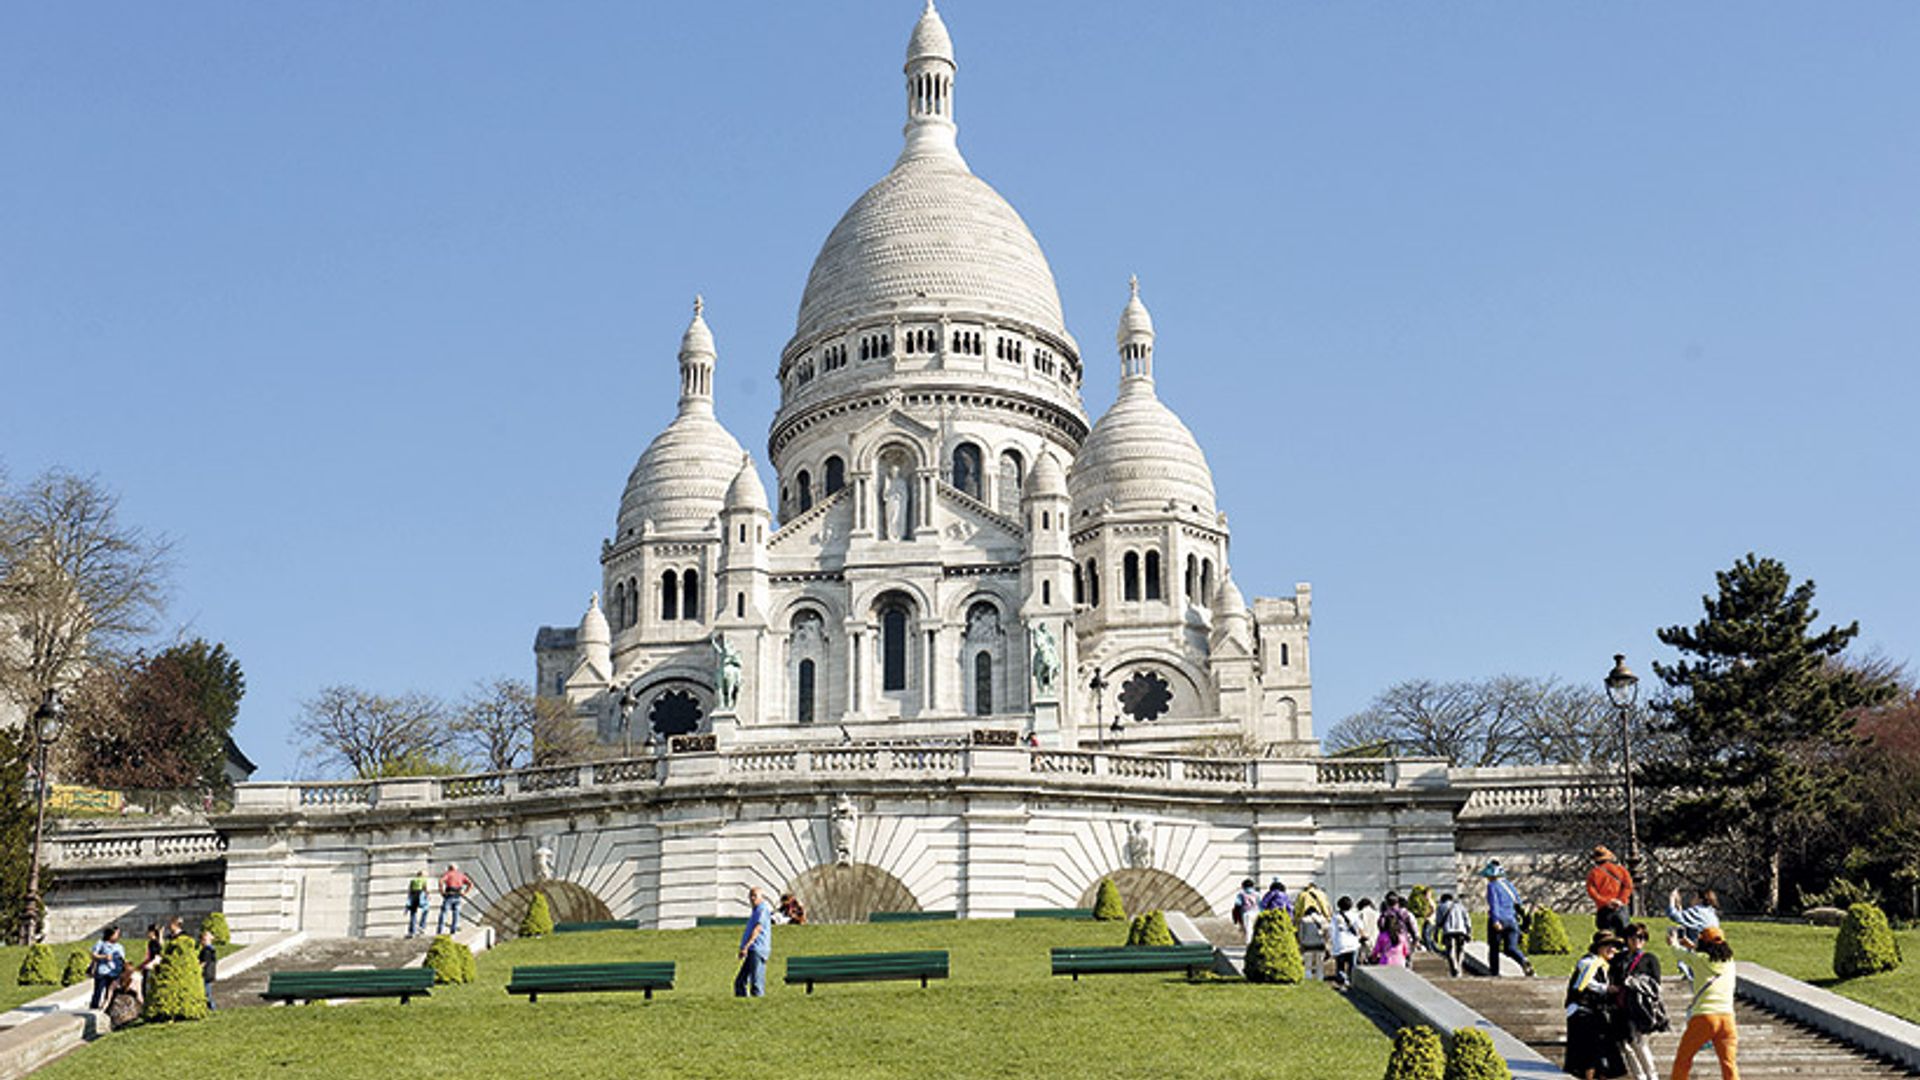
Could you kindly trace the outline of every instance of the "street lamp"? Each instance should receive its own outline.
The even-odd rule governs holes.
[[[51,745],[59,738],[64,708],[56,691],[48,690],[33,717],[37,747],[36,790],[37,811],[30,856],[30,869],[21,934],[23,945],[30,945],[39,939],[41,931],[40,866],[48,790],[48,756]]]
[[[1110,685],[1097,667],[1088,685],[1093,694],[1096,708],[1096,730],[1099,747],[1104,752],[1105,723],[1103,710],[1104,702],[1104,690]]]
[[[1624,773],[1624,781],[1628,834],[1628,871],[1637,886],[1631,898],[1631,910],[1636,919],[1641,915],[1642,871],[1637,825],[1632,748],[1630,733],[1630,715],[1637,699],[1639,678],[1626,666],[1625,654],[1615,654],[1613,667],[1604,680],[1607,696],[1619,714]]]

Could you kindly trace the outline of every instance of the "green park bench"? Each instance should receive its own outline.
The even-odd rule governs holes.
[[[695,927],[744,927],[747,923],[747,918],[743,916],[697,916],[695,922]]]
[[[397,997],[406,1005],[413,996],[430,996],[436,973],[429,967],[415,968],[313,971],[278,971],[270,974],[268,986],[261,996],[266,1000],[291,1002],[380,997]]]
[[[954,911],[877,911],[869,914],[868,923],[901,923],[935,921],[949,921],[958,919],[958,913]]]
[[[1093,916],[1093,908],[1024,908],[1015,910],[1014,915],[1016,919],[1046,918],[1051,919],[1082,920],[1091,920]]]
[[[805,983],[807,993],[811,994],[815,983],[823,983],[918,979],[923,989],[931,979],[948,977],[948,953],[944,951],[913,951],[895,953],[798,956],[788,958],[785,980],[788,985]]]
[[[536,1002],[541,994],[592,992],[643,991],[647,1000],[651,1000],[655,990],[669,990],[674,988],[675,966],[674,962],[626,962],[555,965],[519,966],[513,968],[506,992],[511,995],[526,995],[530,1003]]]
[[[563,933],[590,932],[612,930],[639,930],[639,919],[627,919],[560,923],[555,925],[554,933]]]
[[[1211,968],[1214,960],[1214,946],[1204,943],[1167,946],[1060,947],[1051,950],[1052,975],[1072,975],[1075,982],[1083,974],[1143,973],[1185,970],[1191,979],[1199,970]]]

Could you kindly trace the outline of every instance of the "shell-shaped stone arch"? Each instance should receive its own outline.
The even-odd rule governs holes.
[[[1186,910],[1199,896],[1202,914],[1224,913],[1248,864],[1250,837],[1244,829],[1223,829],[1205,821],[1163,817],[1143,808],[1137,812],[1121,809],[1117,814],[1079,820],[1034,821],[1029,874],[1038,886],[1035,901],[1052,907],[1086,906],[1102,878],[1113,877],[1122,887],[1122,899],[1132,911],[1137,894],[1151,900],[1173,898],[1177,901],[1169,910]],[[1188,891],[1177,890],[1154,876],[1137,873],[1149,869],[1182,882]],[[1131,894],[1124,885],[1128,880],[1136,884]]]
[[[614,917],[608,904],[584,886],[569,881],[549,880],[519,886],[499,898],[486,909],[483,921],[503,937],[516,936],[536,894],[545,894],[554,923],[606,921]]]
[[[897,880],[924,910],[946,910],[960,904],[958,877],[949,861],[952,849],[951,837],[939,835],[948,830],[919,816],[877,815],[872,799],[854,796],[858,814],[849,863],[872,866]],[[775,899],[786,886],[814,868],[837,861],[829,823],[835,797],[825,795],[811,807],[793,807],[794,815],[742,823],[736,829],[759,834],[736,879],[739,889],[757,885]]]
[[[800,901],[809,923],[861,923],[876,911],[922,911],[921,903],[901,880],[877,866],[857,863],[843,865],[828,863],[811,868],[788,882],[784,888]]]
[[[1109,876],[1118,888],[1127,914],[1131,916],[1153,910],[1180,911],[1196,918],[1212,915],[1212,907],[1201,892],[1174,874],[1159,869],[1130,867],[1114,871]],[[1091,908],[1095,903],[1100,883],[1096,881],[1080,895],[1078,906]]]

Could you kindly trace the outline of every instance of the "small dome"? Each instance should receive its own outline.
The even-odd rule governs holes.
[[[950,35],[932,0],[928,0],[924,10],[912,33],[907,53],[908,65],[919,59],[941,59],[953,64],[955,55]]]
[[[1150,314],[1139,296],[1138,278],[1134,277],[1130,280],[1131,296],[1123,311],[1116,334],[1116,344],[1122,346],[1141,338],[1151,342],[1154,336],[1154,328]]]
[[[1025,493],[1028,498],[1047,496],[1068,496],[1066,473],[1052,451],[1048,449],[1042,451],[1029,471],[1026,482]]]
[[[725,508],[729,510],[746,510],[769,511],[769,503],[764,487],[749,455],[744,457],[741,465],[728,488],[725,497]]]
[[[704,527],[724,508],[728,488],[739,469],[744,450],[734,437],[710,414],[691,412],[679,415],[643,452],[631,473],[621,501],[618,524],[619,539],[638,530],[642,521],[651,521],[656,528],[671,528],[682,531]]]
[[[696,295],[694,303],[694,315],[682,339],[679,356],[683,359],[694,357],[716,358],[717,354],[713,336],[703,316],[704,303],[703,297]]]
[[[1224,573],[1212,599],[1212,609],[1216,619],[1227,617],[1246,617],[1247,605],[1244,597],[1232,578],[1230,569]]]
[[[1198,512],[1210,518],[1215,514],[1215,496],[1210,469],[1196,439],[1178,417],[1155,397],[1149,380],[1132,380],[1109,411],[1097,421],[1076,458],[1068,480],[1076,520],[1088,512],[1098,513],[1109,504],[1116,510],[1163,510],[1169,507],[1185,512]]]
[[[603,646],[610,645],[611,639],[609,624],[598,604],[598,592],[591,595],[589,607],[581,620],[576,641],[579,646],[599,645]]]

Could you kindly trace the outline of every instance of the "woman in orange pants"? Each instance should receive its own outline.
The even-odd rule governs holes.
[[[1679,966],[1693,981],[1693,993],[1684,1030],[1671,1076],[1673,1080],[1690,1080],[1693,1059],[1704,1046],[1711,1042],[1718,1060],[1722,1080],[1738,1080],[1737,1053],[1737,1033],[1734,1014],[1734,997],[1736,974],[1733,953],[1720,928],[1710,927],[1700,933],[1694,952],[1698,955],[1700,967],[1696,970],[1683,960]]]

